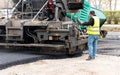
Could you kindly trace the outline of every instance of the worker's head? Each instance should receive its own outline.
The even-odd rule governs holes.
[[[92,16],[96,16],[95,13],[95,11],[90,11],[89,15]]]

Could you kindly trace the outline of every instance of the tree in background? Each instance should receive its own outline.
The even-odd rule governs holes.
[[[106,12],[106,15],[107,15],[107,21],[108,23],[111,24],[112,20],[114,21],[115,24],[118,24],[118,21],[119,21],[119,16],[118,15],[119,15],[119,12],[117,12],[116,10],[117,10],[117,4],[118,4],[118,0],[88,0],[90,4],[94,7],[99,9],[102,9],[102,10],[109,10],[109,12]],[[115,11],[116,11],[116,12]]]

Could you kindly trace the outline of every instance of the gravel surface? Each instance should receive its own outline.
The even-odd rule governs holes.
[[[112,56],[101,55],[97,55],[96,59],[94,60],[88,61],[84,60],[88,57],[87,56],[86,54],[80,57],[69,58],[59,59],[46,59],[40,60],[36,62],[20,65],[8,68],[0,71],[0,75],[120,75],[120,57]]]

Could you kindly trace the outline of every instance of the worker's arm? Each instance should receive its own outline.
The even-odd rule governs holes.
[[[91,17],[88,22],[83,22],[77,17],[76,16],[77,22],[78,24],[87,26],[91,25],[92,27],[94,24],[94,19]]]
[[[94,19],[91,17],[88,22],[81,23],[82,25],[89,26],[89,25],[93,26],[94,24]]]

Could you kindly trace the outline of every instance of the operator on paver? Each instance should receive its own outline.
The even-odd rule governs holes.
[[[98,38],[100,33],[100,27],[99,29],[100,23],[100,22],[99,18],[95,15],[95,11],[90,11],[89,15],[90,17],[89,21],[88,22],[84,22],[82,23],[78,18],[78,22],[82,25],[88,26],[87,27],[88,41],[88,47],[89,55],[88,59],[85,60],[88,60],[95,59],[96,55],[97,47]]]

